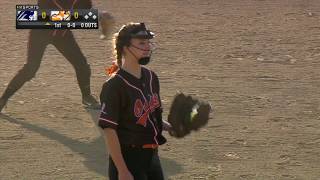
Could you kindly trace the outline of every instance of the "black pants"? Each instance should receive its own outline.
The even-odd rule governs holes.
[[[123,157],[128,168],[131,173],[134,177],[135,180],[164,180],[164,178],[157,149],[147,149],[128,147],[123,147],[121,148]],[[118,180],[118,172],[116,167],[110,156],[109,159],[109,179],[112,180]]]
[[[57,32],[55,36],[53,36],[53,30],[31,30],[29,37],[27,56],[27,60],[23,67],[22,67],[11,81],[3,94],[2,98],[8,99],[28,81],[32,79],[35,75],[39,68],[45,50],[48,44],[53,44],[64,57],[71,63],[75,70],[78,82],[81,92],[83,96],[90,95],[90,80],[91,72],[90,67],[85,58],[73,36],[72,32],[68,30],[66,31],[55,31]]]

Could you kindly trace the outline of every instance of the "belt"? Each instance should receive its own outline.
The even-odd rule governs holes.
[[[158,148],[159,145],[157,144],[146,144],[141,147],[147,149],[149,148],[150,149],[154,149]]]
[[[151,144],[137,145],[133,145],[127,144],[129,145],[125,145],[123,146],[135,148],[150,149],[157,149],[159,145],[157,144]]]

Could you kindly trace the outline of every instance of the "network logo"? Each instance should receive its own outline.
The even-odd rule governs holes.
[[[36,21],[38,20],[37,11],[34,11],[27,10],[23,11],[18,11],[17,14],[17,21]]]

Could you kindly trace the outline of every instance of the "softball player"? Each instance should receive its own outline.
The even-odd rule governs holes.
[[[162,121],[162,113],[161,102],[159,94],[159,81],[157,75],[152,71],[142,66],[147,64],[150,59],[152,46],[149,40],[153,38],[154,34],[147,29],[143,23],[129,23],[121,28],[114,38],[114,42],[117,61],[109,70],[111,77],[103,86],[100,97],[102,107],[99,122],[99,126],[104,129],[106,142],[110,154],[109,161],[109,176],[110,180],[120,179],[121,180],[129,180],[133,179],[142,180],[160,180],[164,179],[162,170],[158,154],[158,146],[164,144],[166,140],[161,131],[169,129],[170,125]]]
[[[53,44],[73,66],[76,72],[77,79],[82,95],[82,103],[87,106],[91,108],[100,108],[100,105],[96,99],[91,95],[90,84],[90,80],[91,72],[89,64],[88,64],[75,39],[72,32],[69,30],[36,30],[34,29],[30,31],[28,46],[27,56],[27,60],[23,67],[22,67],[11,81],[0,99],[0,112],[4,107],[11,96],[24,85],[24,83],[32,79],[35,75],[39,68],[45,49],[48,44]],[[91,0],[38,0],[38,4],[40,8],[47,9],[59,9],[63,10],[70,9],[88,9],[92,7],[92,3]]]

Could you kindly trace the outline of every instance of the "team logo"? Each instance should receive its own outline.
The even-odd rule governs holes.
[[[23,11],[18,11],[17,16],[17,20],[20,21],[36,21],[38,20],[37,11],[25,10]]]
[[[145,127],[146,127],[148,118],[149,117],[149,113],[152,113],[156,108],[160,107],[160,103],[159,98],[157,94],[153,94],[150,98],[150,101],[143,104],[141,100],[139,99],[136,100],[134,107],[134,111],[135,115],[138,119],[139,120],[135,123],[138,124],[139,124]]]
[[[134,113],[136,117],[141,117],[141,116],[143,112],[143,104],[141,100],[142,99],[137,99],[134,106]]]
[[[70,11],[51,11],[51,21],[70,21],[71,19],[71,15]]]

